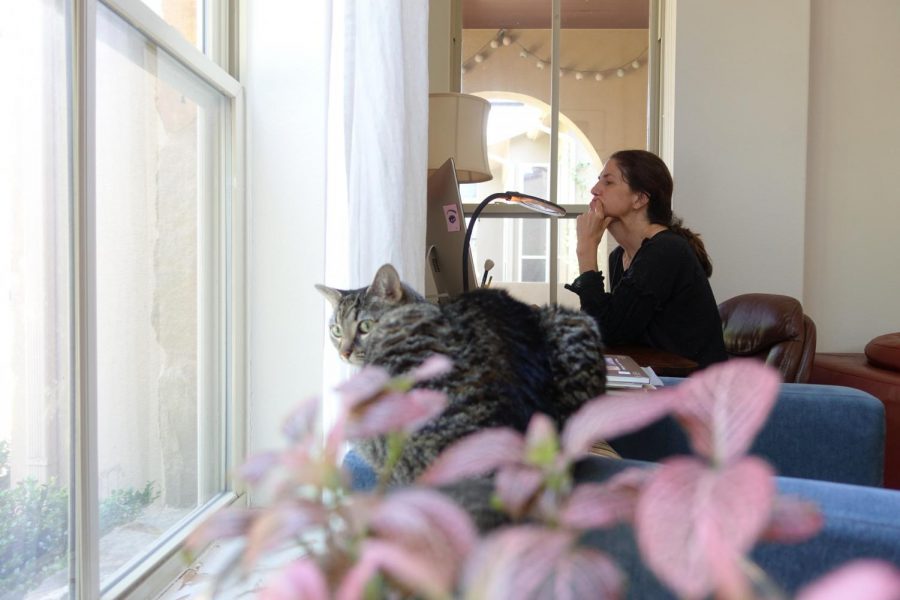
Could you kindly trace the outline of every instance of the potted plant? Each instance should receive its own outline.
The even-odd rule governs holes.
[[[678,386],[634,394],[602,396],[584,405],[558,433],[549,417],[535,414],[525,434],[506,428],[486,429],[452,444],[412,486],[389,488],[391,460],[387,462],[373,491],[353,491],[339,461],[344,443],[381,435],[388,438],[393,457],[399,456],[409,435],[446,406],[445,396],[415,385],[449,371],[449,360],[434,356],[408,375],[392,378],[378,368],[368,367],[337,389],[343,406],[335,424],[324,437],[316,434],[319,400],[304,401],[286,421],[283,430],[290,443],[285,450],[252,456],[239,472],[251,485],[269,485],[275,500],[261,509],[227,509],[214,516],[193,535],[189,546],[198,550],[214,539],[241,538],[240,571],[249,573],[265,554],[292,547],[295,552],[259,592],[263,598],[616,598],[624,596],[626,581],[615,560],[601,549],[582,544],[586,532],[625,523],[633,528],[643,562],[675,594],[684,598],[737,598],[786,597],[747,556],[758,540],[793,542],[815,535],[823,522],[815,505],[777,493],[773,470],[763,459],[746,454],[774,404],[780,382],[777,372],[754,360],[734,360],[702,370]],[[593,444],[640,428],[670,414],[684,426],[696,454],[668,459],[654,468],[629,468],[603,482],[577,482],[573,476],[574,465],[589,455]],[[807,600],[844,597],[842,591],[865,584],[875,599],[900,596],[900,571],[879,561],[857,561],[805,588],[798,597]],[[493,506],[507,515],[509,523],[479,535],[467,513],[438,488],[493,474]]]

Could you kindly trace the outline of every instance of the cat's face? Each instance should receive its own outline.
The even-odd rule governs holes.
[[[334,310],[328,324],[329,336],[342,359],[353,364],[365,364],[367,340],[377,326],[378,322],[385,313],[401,305],[416,301],[414,293],[404,287],[395,269],[389,263],[380,268],[370,286],[354,290],[341,290],[320,285],[315,286],[331,303]]]

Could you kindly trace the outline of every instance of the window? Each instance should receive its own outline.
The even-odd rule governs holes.
[[[62,0],[14,3],[0,25],[0,64],[14,93],[0,95],[0,125],[6,134],[0,142],[0,483],[0,589],[17,597],[93,598],[135,592],[149,571],[180,562],[176,548],[194,523],[212,508],[235,499],[225,477],[243,447],[239,432],[243,300],[240,295],[242,210],[240,137],[241,109],[240,85],[197,48],[184,32],[195,27],[201,4],[164,2],[166,22],[138,1],[87,2],[85,12],[69,11]],[[67,39],[80,39],[90,63],[68,50]]]
[[[583,7],[571,12],[563,8],[558,26],[554,27],[549,6],[538,5],[518,11],[515,30],[499,20],[498,2],[462,2],[461,92],[479,95],[491,101],[488,129],[488,149],[493,179],[462,191],[468,213],[474,210],[474,204],[491,193],[513,189],[545,198],[564,206],[571,218],[587,210],[591,189],[606,157],[619,148],[644,148],[655,143],[654,125],[657,120],[654,101],[657,82],[650,72],[658,50],[650,38],[651,2],[614,2],[601,11]],[[578,298],[562,287],[578,275],[573,218],[560,220],[522,219],[509,207],[494,203],[485,208],[473,235],[472,250],[476,265],[489,258],[495,262],[493,286],[502,286],[524,301],[536,303],[557,302],[577,306]],[[534,180],[515,175],[543,164],[544,171],[532,174]],[[603,265],[608,247],[603,243],[598,261]],[[523,189],[528,185],[542,186],[540,194]]]

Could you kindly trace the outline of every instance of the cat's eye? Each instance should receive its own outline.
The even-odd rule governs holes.
[[[341,326],[337,324],[333,324],[330,328],[330,332],[333,337],[340,338],[342,335],[342,330]]]
[[[359,323],[359,330],[362,334],[366,334],[370,332],[374,324],[372,320],[364,320]]]

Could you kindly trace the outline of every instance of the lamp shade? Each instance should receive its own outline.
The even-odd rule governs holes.
[[[487,181],[492,178],[487,155],[486,134],[490,103],[479,96],[455,93],[431,93],[429,99],[428,175],[440,168],[448,158],[453,158],[456,168],[457,179],[461,183],[475,183]]]

